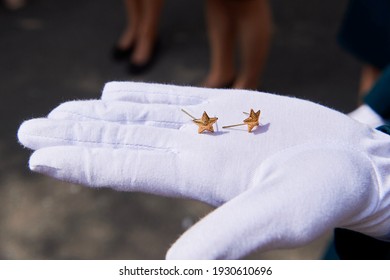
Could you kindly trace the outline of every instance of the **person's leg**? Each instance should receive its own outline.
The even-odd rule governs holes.
[[[237,0],[235,1],[231,1],[232,9],[235,13],[237,21],[240,51],[241,61],[241,68],[233,88],[241,88],[256,89],[265,65],[270,45],[272,24],[272,18],[270,6],[267,0]]]
[[[206,5],[206,16],[210,49],[210,69],[208,75],[201,86],[214,88],[217,87],[224,87],[232,83],[235,75],[234,64],[234,55],[235,35],[234,23],[232,19],[228,5],[229,0],[207,0]]]
[[[10,10],[17,10],[22,8],[25,7],[27,0],[5,0],[3,1],[6,8]]]
[[[163,0],[141,0],[142,8],[142,18],[140,22],[139,29],[137,36],[137,41],[135,49],[131,58],[131,62],[139,65],[147,63],[153,54],[157,38],[158,32],[158,28],[160,16],[163,5]]]
[[[390,120],[390,64],[382,72],[370,90],[364,98],[364,103],[369,106],[382,118],[386,120]]]
[[[384,124],[390,120],[390,90],[389,92],[390,84],[390,65],[381,72],[378,70],[374,70],[374,72],[368,72],[366,79],[367,79],[367,90],[363,91],[366,95],[363,98],[363,104],[349,114],[350,117],[363,123],[367,124],[372,127],[377,127]]]
[[[366,94],[370,91],[374,84],[375,84],[381,73],[381,70],[373,66],[369,65],[364,65],[362,69],[360,84],[359,89],[360,95],[362,96]]]
[[[124,0],[125,4],[125,8],[127,19],[127,23],[125,28],[119,39],[116,47],[121,50],[125,50],[133,46],[135,42],[137,35],[137,31],[140,25],[141,13],[141,5],[140,7],[141,2],[138,0]]]

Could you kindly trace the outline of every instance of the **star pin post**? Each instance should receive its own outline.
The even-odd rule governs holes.
[[[259,126],[259,120],[261,111],[259,109],[256,113],[253,109],[251,109],[249,114],[245,112],[243,113],[249,115],[249,117],[244,120],[242,124],[240,124],[224,126],[221,128],[228,128],[240,126],[247,125],[248,127],[248,132],[252,132],[252,131],[255,127]]]
[[[218,118],[216,117],[211,118],[206,114],[208,113],[204,112],[201,119],[197,119],[183,109],[181,109],[184,113],[191,117],[193,122],[198,125],[198,133],[200,134],[204,132],[205,131],[214,132],[213,124],[217,122]]]

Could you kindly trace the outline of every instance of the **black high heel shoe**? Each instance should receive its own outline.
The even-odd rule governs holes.
[[[235,82],[235,78],[234,78],[228,82],[224,84],[222,84],[214,88],[225,89],[231,89],[233,86]]]
[[[139,75],[144,73],[151,69],[155,63],[160,53],[161,49],[161,45],[160,41],[156,41],[149,59],[145,62],[140,64],[134,63],[130,61],[128,65],[128,72],[131,74],[135,75]]]
[[[131,55],[133,53],[135,44],[133,44],[129,47],[124,49],[117,47],[119,46],[114,46],[112,49],[111,54],[113,59],[117,61],[122,61],[120,60],[128,59]]]

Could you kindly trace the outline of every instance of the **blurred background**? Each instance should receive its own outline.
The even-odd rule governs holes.
[[[30,152],[19,145],[16,136],[17,128],[23,120],[43,116],[60,103],[71,99],[95,99],[100,97],[101,89],[108,80],[136,80],[191,85],[200,85],[208,73],[210,56],[205,19],[205,1],[195,0],[188,1],[166,0],[162,9],[159,27],[160,51],[158,58],[148,71],[139,75],[129,74],[126,64],[113,61],[111,52],[126,23],[126,15],[122,1],[95,0],[29,0],[22,7],[6,5],[4,0],[0,9],[0,201],[0,259],[162,259],[170,245],[186,229],[213,209],[199,202],[165,198],[135,193],[121,193],[106,189],[97,191],[59,181],[29,172],[27,164]],[[272,0],[273,32],[270,50],[258,90],[308,99],[347,113],[357,106],[360,64],[341,49],[335,40],[347,2],[346,0],[296,0],[292,1]],[[331,233],[302,248],[261,253],[255,253],[247,258],[266,259],[315,259],[322,258],[330,238]]]

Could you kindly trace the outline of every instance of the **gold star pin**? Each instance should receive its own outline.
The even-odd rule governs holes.
[[[247,125],[248,127],[248,132],[251,132],[255,127],[259,126],[259,120],[261,111],[259,110],[256,112],[255,113],[253,109],[251,109],[249,115],[249,117],[244,120],[242,124],[231,125],[227,126],[223,126],[222,128],[229,128],[239,126]],[[246,114],[249,114],[247,113],[243,112]]]
[[[202,133],[205,131],[215,132],[214,131],[213,124],[217,122],[216,121],[219,119],[216,117],[211,118],[206,114],[208,113],[204,112],[201,119],[197,119],[195,118],[183,109],[181,110],[193,119],[191,120],[196,124],[198,125],[198,133]]]

